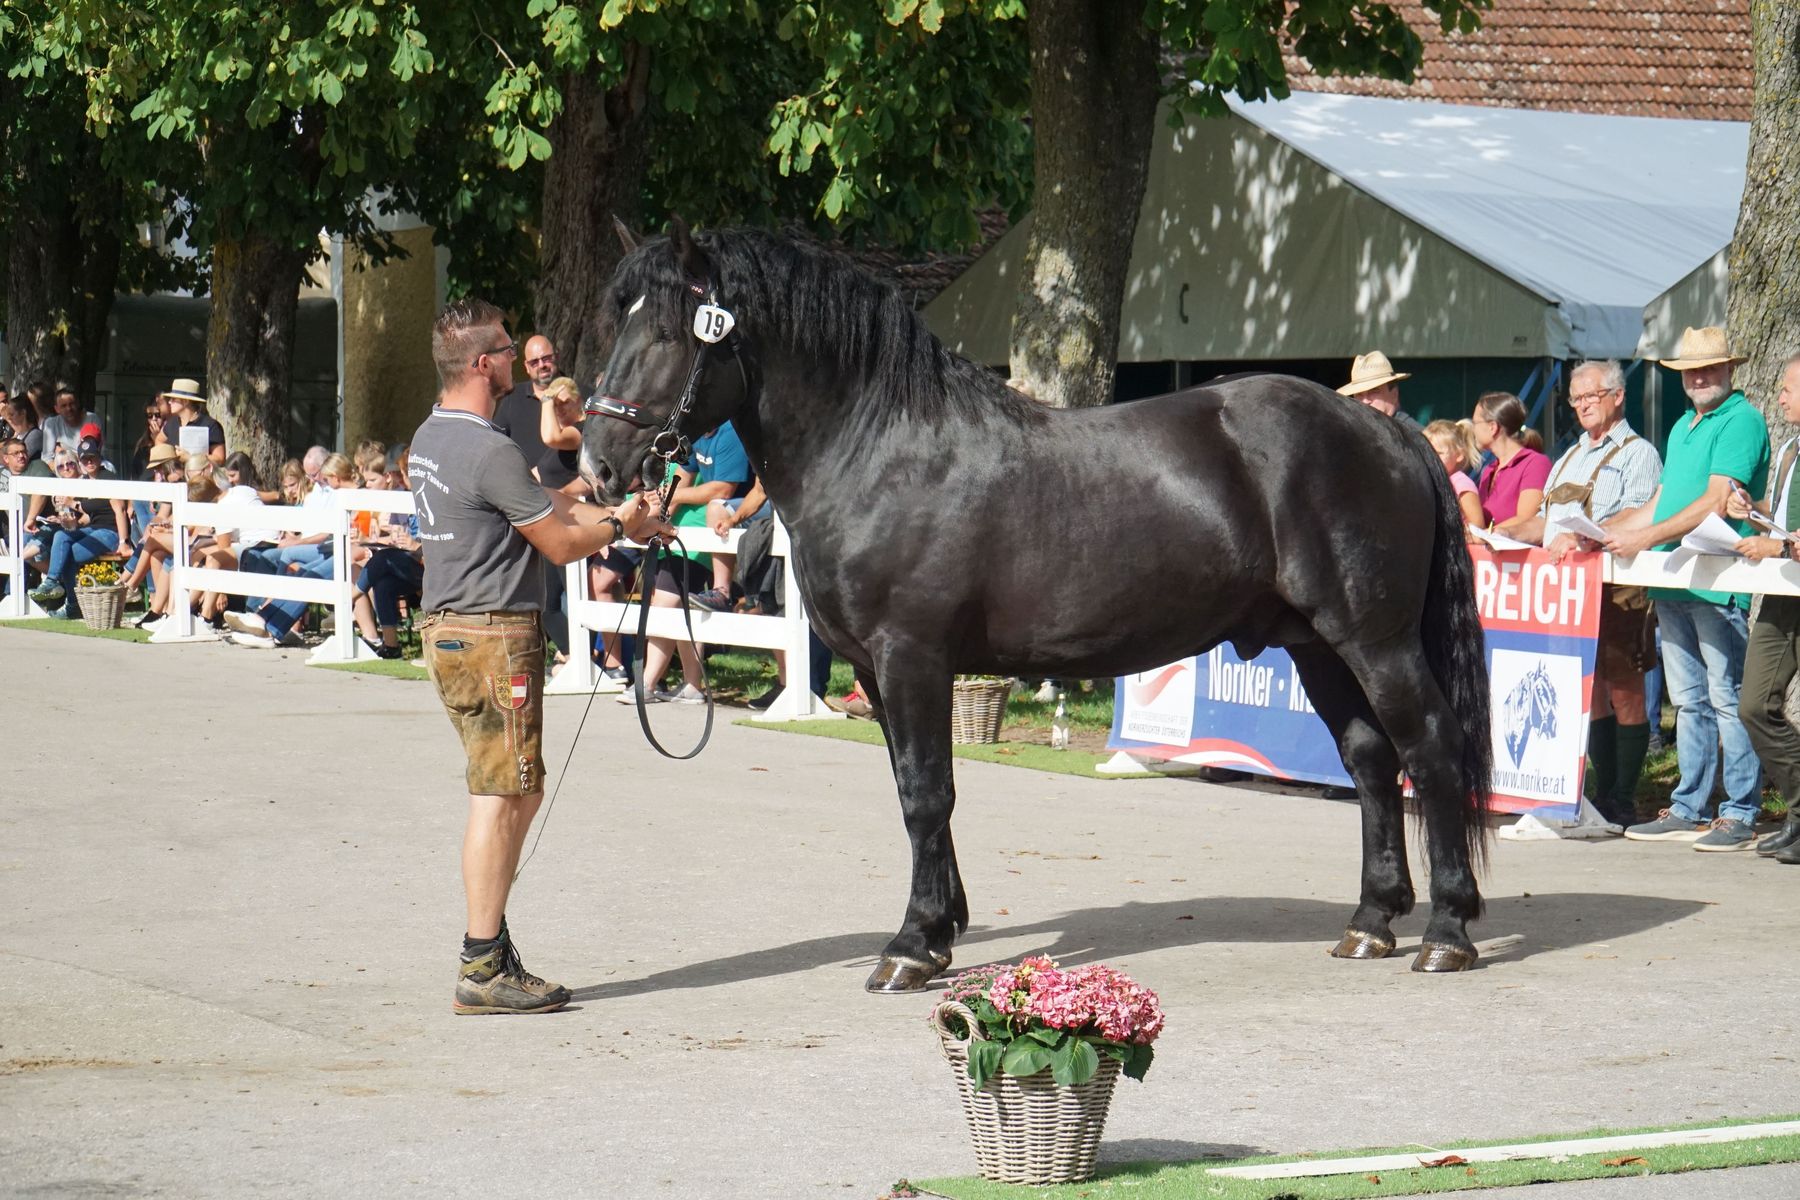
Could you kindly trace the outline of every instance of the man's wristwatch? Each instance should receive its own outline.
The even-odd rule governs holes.
[[[609,514],[600,519],[604,523],[610,523],[614,531],[612,539],[613,542],[624,540],[626,536],[622,521],[615,515]]]

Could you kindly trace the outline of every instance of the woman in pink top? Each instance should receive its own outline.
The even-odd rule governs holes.
[[[1525,430],[1526,412],[1521,402],[1511,393],[1489,392],[1479,398],[1471,422],[1478,445],[1496,458],[1482,471],[1477,492],[1490,527],[1505,534],[1515,520],[1535,516],[1543,500],[1544,490],[1551,468],[1550,460],[1540,451],[1541,441],[1535,431]]]
[[[1467,472],[1468,466],[1480,458],[1480,452],[1475,442],[1473,432],[1468,422],[1442,419],[1431,422],[1424,430],[1424,434],[1438,455],[1450,479],[1464,523],[1484,529],[1488,522],[1477,493],[1476,485]]]

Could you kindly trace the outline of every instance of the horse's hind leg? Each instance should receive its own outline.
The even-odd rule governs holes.
[[[947,666],[930,663],[923,654],[891,652],[877,655],[876,688],[868,692],[880,715],[911,848],[913,864],[909,900],[903,926],[882,952],[882,957],[865,984],[867,991],[884,993],[921,991],[950,964],[953,939],[968,926],[968,907],[956,861],[950,826],[954,797],[950,728],[951,674]]]
[[[1467,922],[1478,918],[1483,908],[1472,861],[1485,831],[1472,825],[1461,773],[1464,733],[1430,669],[1421,645],[1415,640],[1380,645],[1339,647],[1339,652],[1358,679],[1375,714],[1397,748],[1411,778],[1424,820],[1430,866],[1432,910],[1413,970],[1435,972],[1465,970],[1479,957],[1467,933]]]
[[[1336,957],[1362,959],[1386,957],[1396,947],[1390,920],[1411,911],[1415,900],[1405,848],[1402,799],[1398,782],[1399,758],[1394,746],[1377,721],[1357,681],[1339,657],[1320,642],[1289,647],[1314,708],[1324,720],[1355,783],[1362,813],[1363,854],[1360,902],[1338,944],[1329,952]]]

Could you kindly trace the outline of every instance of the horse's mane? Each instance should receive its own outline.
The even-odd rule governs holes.
[[[819,361],[863,383],[862,403],[880,412],[931,420],[953,413],[970,416],[1004,410],[1024,420],[1040,419],[1044,409],[1012,388],[996,373],[949,352],[891,284],[873,277],[844,255],[817,243],[749,227],[699,233],[694,239],[713,264],[721,303],[732,311],[744,336],[754,345],[777,346],[801,358]],[[665,237],[643,243],[622,262],[599,318],[602,346],[609,346],[627,308],[642,295],[677,329],[686,329],[691,311],[685,277]]]

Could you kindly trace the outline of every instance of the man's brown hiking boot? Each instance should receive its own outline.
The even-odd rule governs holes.
[[[493,948],[475,959],[461,961],[452,1009],[459,1015],[544,1013],[563,1008],[573,997],[566,987],[549,983],[525,970],[509,937],[503,937]]]

